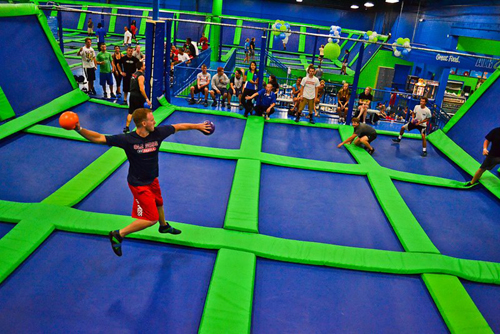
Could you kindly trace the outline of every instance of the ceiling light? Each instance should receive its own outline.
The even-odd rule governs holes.
[[[385,0],[386,3],[397,3],[400,1],[398,0]]]
[[[300,3],[301,2],[304,0],[295,0]]]
[[[359,9],[359,6],[357,5],[351,5],[351,7],[349,8],[354,9]]]
[[[375,5],[371,2],[367,2],[363,5],[366,7],[372,7]]]

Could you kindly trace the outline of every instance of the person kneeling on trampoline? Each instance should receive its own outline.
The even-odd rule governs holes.
[[[500,164],[500,127],[491,130],[486,136],[483,145],[483,155],[486,157],[480,167],[476,172],[472,180],[464,185],[466,186],[473,186],[477,185],[479,180],[483,174],[487,170],[492,170],[496,166]],[[491,148],[488,152],[488,147],[491,142]]]
[[[161,142],[169,136],[179,131],[192,130],[199,130],[206,133],[210,133],[211,125],[207,123],[196,124],[186,123],[154,127],[156,123],[151,109],[139,108],[133,112],[132,117],[137,128],[134,132],[123,134],[108,136],[83,128],[77,123],[75,130],[83,137],[94,143],[118,147],[124,149],[130,164],[127,180],[134,199],[132,215],[136,220],[123,229],[109,232],[109,236],[113,250],[118,257],[122,255],[121,243],[128,234],[142,230],[154,225],[159,221],[159,233],[181,234],[180,230],[174,228],[165,221],[165,217],[160,186],[158,180],[159,171],[158,160],[158,155]]]
[[[423,158],[427,156],[427,151],[426,134],[425,134],[427,123],[432,116],[431,111],[426,106],[428,99],[424,97],[420,99],[420,105],[415,107],[413,111],[414,115],[413,121],[408,123],[401,127],[400,134],[397,139],[393,139],[393,142],[398,143],[400,142],[405,131],[411,131],[416,128],[421,133],[423,150],[422,154]]]
[[[377,138],[376,130],[372,127],[366,124],[360,124],[359,118],[354,117],[356,118],[352,118],[352,124],[354,128],[354,134],[338,145],[337,147],[340,148],[345,144],[350,144],[356,138],[354,142],[355,145],[360,146],[363,144],[366,148],[369,154],[371,155],[374,153],[375,149],[371,146],[371,142]]]

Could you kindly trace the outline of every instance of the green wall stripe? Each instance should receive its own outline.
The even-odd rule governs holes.
[[[87,13],[83,12],[81,13],[80,14],[79,21],[77,27],[78,30],[87,30],[87,27],[85,26],[86,20],[86,14]],[[86,11],[88,8],[88,6],[82,6],[81,10]],[[110,18],[113,19],[113,17]],[[117,18],[115,17],[114,17],[115,19]]]
[[[115,16],[111,16],[110,19],[109,23],[109,27],[108,31],[111,33],[114,33],[115,31],[116,19],[118,18]],[[112,8],[111,12],[112,14],[116,14],[118,13],[118,9],[116,8]]]
[[[465,289],[459,279],[453,276],[434,274],[423,274],[422,277],[445,322],[452,333],[493,333],[493,332]]]
[[[231,334],[250,333],[250,329],[252,316],[252,306],[255,276],[256,256],[251,253],[244,252],[222,248],[218,253],[213,272],[202,317],[199,333],[204,334],[220,333]]]
[[[145,33],[147,20],[146,18],[141,18],[141,21],[138,34],[140,35],[144,35]],[[144,10],[142,14],[143,17],[145,16],[149,16],[149,12],[148,10]]]
[[[306,35],[300,35],[299,38],[298,52],[305,52],[305,49]],[[305,27],[300,27],[300,32],[306,32],[307,30],[307,28]]]
[[[243,20],[239,19],[238,19],[236,23],[237,27],[235,29],[233,43],[235,45],[240,45],[241,41],[241,35],[242,29],[241,27],[243,23]]]

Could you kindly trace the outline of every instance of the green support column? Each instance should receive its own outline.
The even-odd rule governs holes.
[[[221,27],[213,25],[210,37],[210,46],[212,50],[211,55],[211,61],[218,61],[219,57],[219,46],[221,42],[220,37]],[[222,8],[223,0],[213,0],[212,13],[212,22],[217,23],[221,23]]]

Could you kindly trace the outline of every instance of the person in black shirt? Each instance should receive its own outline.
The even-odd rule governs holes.
[[[280,86],[275,75],[270,75],[269,78],[268,83],[272,84],[273,87],[272,90],[274,93],[278,94],[279,88]]]
[[[128,94],[130,91],[130,83],[132,76],[136,71],[136,64],[140,61],[135,57],[133,55],[133,48],[129,46],[127,49],[127,52],[125,56],[121,57],[121,63],[123,66],[123,71],[121,72],[123,77],[124,104],[128,103],[127,102]]]
[[[250,59],[253,60],[255,59],[255,38],[251,38],[250,45],[249,44],[250,48],[249,55],[250,55]]]
[[[137,62],[136,67],[137,71],[133,74],[130,83],[130,91],[129,110],[126,123],[126,126],[123,131],[125,133],[129,132],[129,126],[131,122],[133,113],[136,109],[143,108],[145,101],[152,108],[152,104],[147,95],[145,91],[145,84],[144,86],[145,77],[144,76],[145,64],[141,62]]]
[[[113,250],[118,257],[122,255],[121,243],[126,235],[145,229],[160,222],[159,233],[181,234],[181,231],[171,226],[165,219],[162,196],[158,180],[159,171],[158,160],[159,149],[162,141],[167,137],[179,131],[192,130],[198,130],[206,133],[210,133],[211,125],[207,123],[196,124],[186,123],[154,127],[156,123],[151,109],[142,108],[134,111],[133,118],[137,128],[133,133],[108,136],[82,128],[78,122],[75,129],[81,136],[94,143],[122,148],[125,152],[130,163],[127,180],[134,199],[132,215],[136,220],[123,229],[109,232],[109,236]]]
[[[483,174],[487,170],[492,170],[496,166],[500,164],[500,127],[491,130],[486,136],[483,145],[483,155],[486,157],[480,167],[476,172],[472,180],[464,185],[466,186],[473,186],[477,185],[479,180]],[[489,151],[488,149],[491,142],[491,148]]]
[[[350,51],[347,49],[345,49],[345,53],[343,58],[342,61],[341,75],[347,75],[347,70],[346,72],[348,62],[349,60]]]
[[[364,91],[359,96],[359,103],[358,108],[359,114],[357,117],[361,120],[362,118],[362,123],[365,123],[366,121],[367,112],[372,100],[373,100],[373,96],[371,94],[372,88],[370,87],[366,87]]]
[[[189,54],[193,57],[191,58],[196,58],[197,56],[196,49],[192,42],[191,38],[187,38],[186,41],[185,46],[184,44],[185,48],[189,49]]]
[[[337,146],[339,148],[346,144],[351,144],[354,139],[357,138],[354,142],[355,145],[360,146],[364,145],[364,146],[370,155],[374,154],[375,149],[371,146],[371,142],[377,138],[377,134],[376,130],[372,127],[368,125],[364,124],[360,124],[360,120],[355,117],[352,120],[352,125],[354,129],[354,133],[348,138]]]

